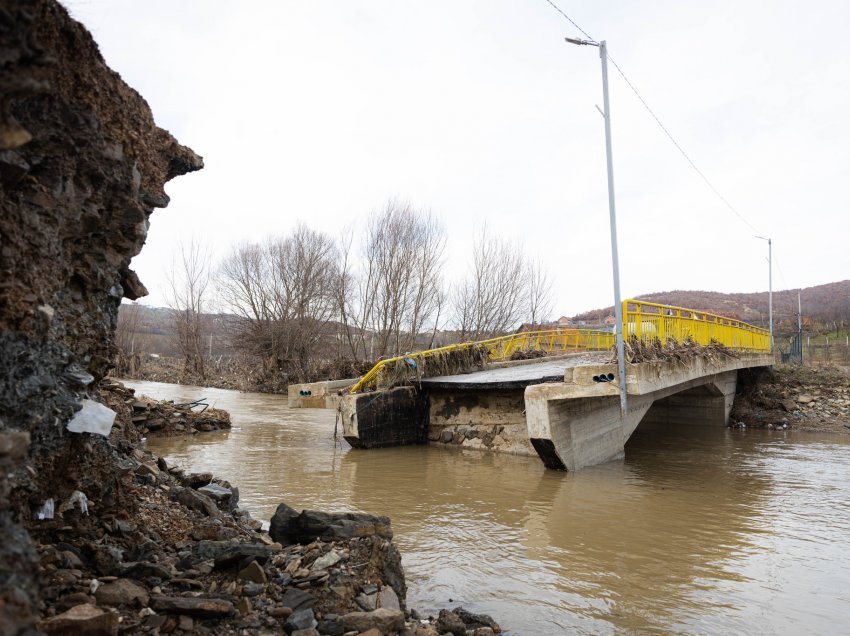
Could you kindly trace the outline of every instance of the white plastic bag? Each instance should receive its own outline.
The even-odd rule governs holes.
[[[42,507],[38,510],[37,515],[38,520],[53,519],[54,515],[54,502],[53,498],[48,498],[45,502]]]
[[[84,399],[82,409],[76,413],[66,426],[66,429],[71,432],[80,433],[86,432],[99,434],[105,437],[109,437],[116,414],[116,413],[107,407],[99,403],[89,399]]]

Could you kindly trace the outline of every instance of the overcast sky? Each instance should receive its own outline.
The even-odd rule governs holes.
[[[515,238],[547,265],[554,280],[554,317],[613,304],[603,125],[600,64],[597,49],[566,44],[563,37],[581,34],[544,0],[337,0],[333,1],[67,0],[71,13],[91,30],[108,64],[148,100],[158,124],[204,157],[206,169],[169,183],[170,206],[154,213],[146,247],[132,264],[151,292],[146,304],[164,305],[165,272],[180,238],[201,237],[219,257],[237,243],[288,232],[299,220],[336,236],[394,197],[434,211],[448,229],[448,278],[465,271],[475,230],[485,223],[494,233]],[[592,38],[608,40],[609,52],[674,137],[746,222],[727,209],[690,167],[614,69],[610,68],[614,163],[623,297],[678,288],[749,293],[768,289],[767,245],[753,234],[774,238],[774,289],[804,287],[850,278],[850,9],[845,1],[717,0],[712,2],[555,0]]]

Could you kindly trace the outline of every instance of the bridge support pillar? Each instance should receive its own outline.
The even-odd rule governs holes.
[[[546,466],[550,468],[573,471],[588,466],[622,458],[626,441],[652,405],[654,399],[649,396],[629,396],[627,413],[623,417],[620,407],[619,398],[615,396],[564,398],[561,386],[544,384],[528,387],[525,396],[527,423],[530,441]]]

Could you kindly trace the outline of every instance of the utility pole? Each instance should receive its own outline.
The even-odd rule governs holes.
[[[610,225],[613,276],[614,292],[614,305],[616,328],[615,334],[617,353],[619,378],[621,415],[625,416],[627,409],[627,394],[624,352],[624,333],[627,327],[624,323],[620,290],[618,248],[613,168],[612,143],[608,80],[607,55],[607,46],[606,41],[595,42],[587,40],[564,38],[567,42],[579,45],[598,46],[602,69],[603,97],[603,109],[602,113],[605,125],[607,172]]]
[[[769,265],[769,320],[770,342],[770,350],[772,354],[773,352],[774,341],[773,334],[772,301],[772,239],[768,237],[756,236],[756,238],[767,241],[769,249],[768,261]]]
[[[798,292],[798,342],[800,354],[800,363],[802,366],[803,358],[802,338],[801,297],[801,292],[799,289]]]

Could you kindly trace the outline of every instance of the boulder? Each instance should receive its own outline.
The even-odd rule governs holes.
[[[384,516],[377,516],[359,512],[355,513],[350,512],[332,513],[304,510],[300,514],[282,502],[272,518],[269,533],[274,540],[284,545],[296,543],[309,543],[318,538],[327,541],[376,535],[388,539],[393,538],[390,519]]]
[[[380,608],[370,612],[352,612],[342,616],[342,621],[346,631],[366,632],[370,629],[376,629],[385,634],[395,633],[404,629],[404,615],[403,611]]]

